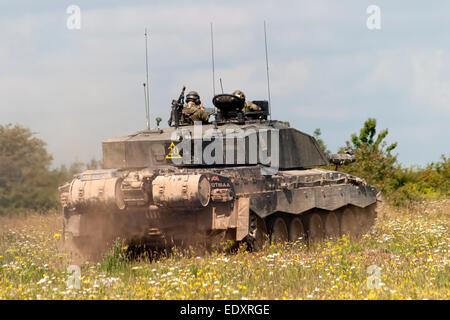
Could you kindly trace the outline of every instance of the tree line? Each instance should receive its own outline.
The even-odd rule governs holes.
[[[19,125],[6,124],[8,125],[0,125],[0,214],[12,213],[24,210],[44,211],[59,207],[58,186],[71,179],[73,175],[87,169],[95,169],[101,167],[101,163],[94,159],[88,163],[76,162],[69,166],[62,165],[56,169],[49,168],[53,159],[46,149],[46,143],[40,139],[34,136],[30,129]]]

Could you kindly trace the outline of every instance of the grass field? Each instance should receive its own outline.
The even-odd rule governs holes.
[[[380,209],[377,224],[372,233],[357,240],[341,239],[326,241],[309,246],[300,243],[281,245],[268,245],[262,252],[252,253],[241,250],[235,254],[210,253],[199,257],[177,253],[150,261],[146,258],[127,260],[126,249],[116,242],[115,248],[99,263],[86,263],[81,266],[80,289],[69,288],[66,282],[69,277],[67,269],[71,262],[68,256],[60,250],[62,217],[54,211],[45,215],[30,214],[14,217],[0,217],[0,299],[450,299],[449,237],[450,200],[420,204],[413,209],[394,209],[385,204]]]

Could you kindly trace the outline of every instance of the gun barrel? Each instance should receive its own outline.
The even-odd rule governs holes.
[[[179,124],[179,114],[184,105],[184,94],[186,87],[187,86],[183,86],[181,93],[178,99],[179,100],[172,100],[172,105],[170,117],[168,122],[169,126],[172,126],[172,123],[175,122],[174,126],[175,124],[176,128]]]
[[[184,93],[186,89],[186,86],[183,86],[183,88],[179,97],[178,102],[178,103],[182,103],[184,99]]]
[[[356,159],[355,156],[348,154],[327,154],[327,159],[328,157],[329,162],[337,165],[341,165],[350,163],[355,162]]]

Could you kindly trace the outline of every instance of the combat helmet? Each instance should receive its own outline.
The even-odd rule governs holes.
[[[233,93],[233,95],[238,97],[243,100],[245,100],[246,97],[245,96],[244,92],[243,92],[239,90],[235,90]]]
[[[195,91],[191,91],[187,94],[186,98],[186,102],[188,102],[192,101],[196,104],[200,104],[200,98],[199,94]]]

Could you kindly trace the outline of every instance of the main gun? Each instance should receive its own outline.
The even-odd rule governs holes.
[[[354,155],[350,152],[348,150],[346,153],[336,154],[331,154],[327,153],[326,155],[328,159],[329,162],[335,165],[335,170],[337,170],[338,166],[351,163],[356,161],[356,159]]]
[[[187,86],[183,86],[183,88],[179,97],[178,100],[172,100],[171,114],[168,122],[169,126],[172,126],[173,121],[176,128],[177,127],[178,127],[180,120],[180,115],[182,114],[182,110],[184,106],[184,94],[186,87]]]

